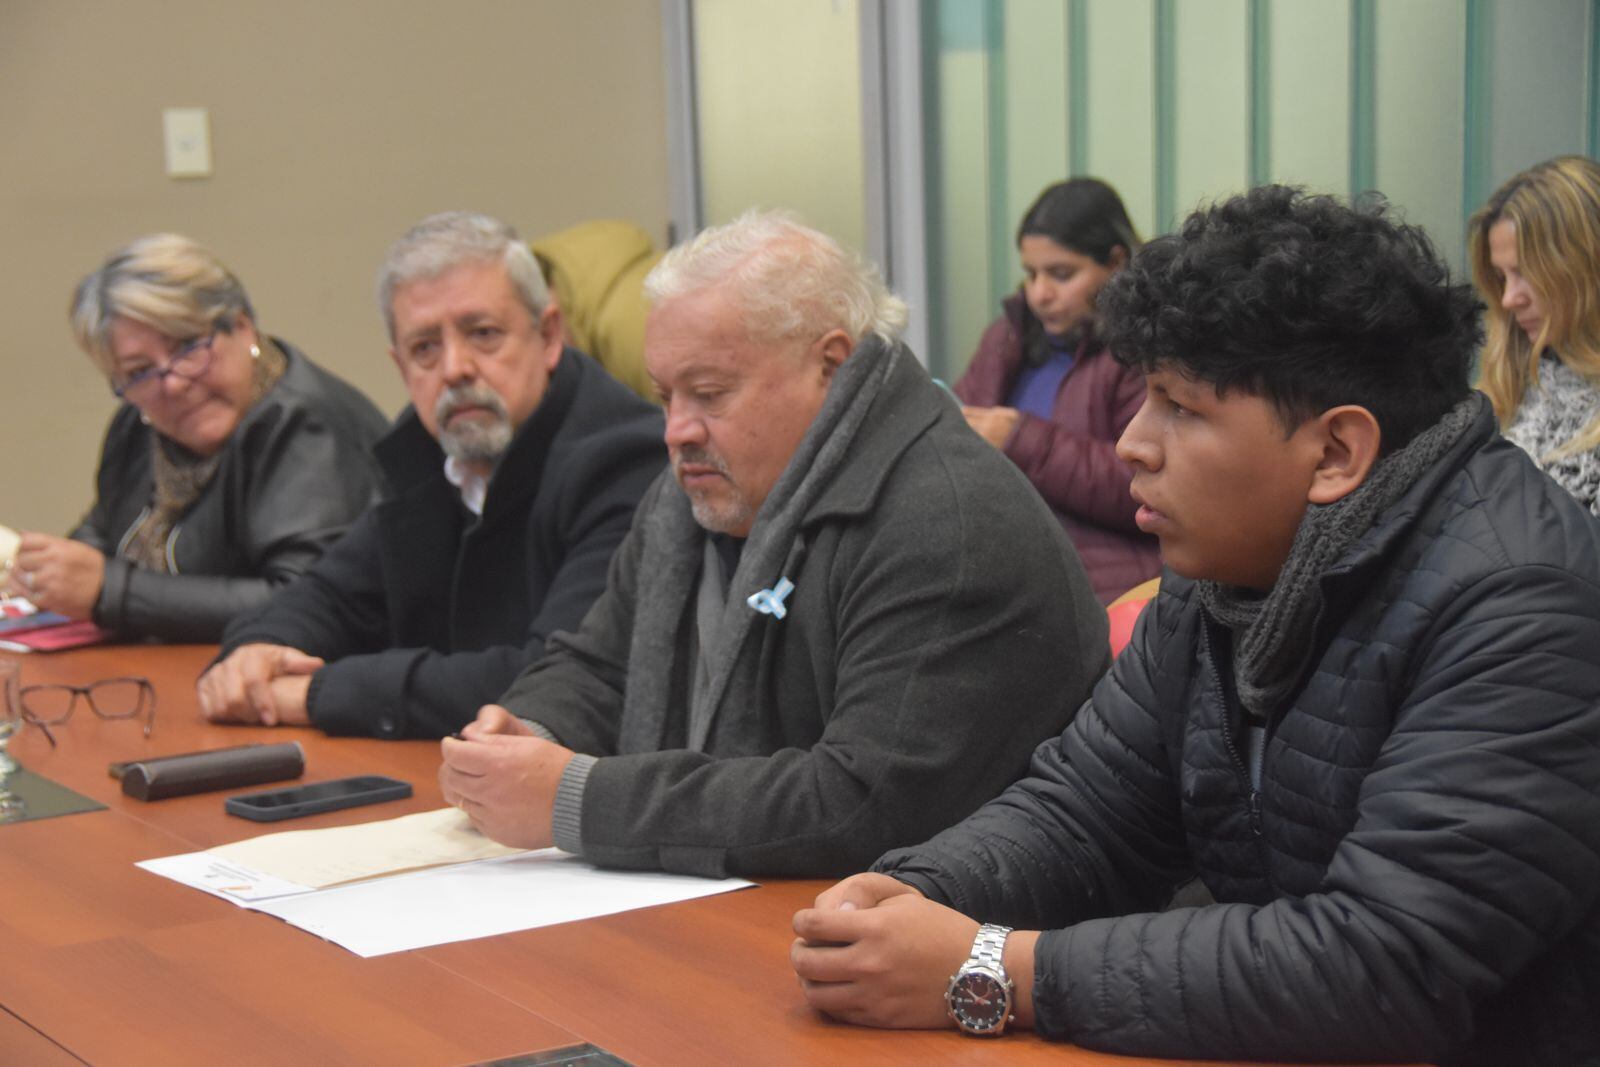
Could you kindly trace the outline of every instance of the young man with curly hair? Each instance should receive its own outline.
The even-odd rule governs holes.
[[[1346,205],[1267,186],[1192,215],[1177,234],[1152,242],[1100,298],[1112,349],[1146,375],[1147,399],[1118,446],[1132,467],[1139,525],[1159,537],[1167,572],[1129,647],[1062,735],[1037,749],[1029,776],[960,824],[829,889],[796,918],[792,959],[810,1003],[835,1018],[871,1025],[1001,1032],[1008,1021],[1089,1047],[1143,1056],[1567,1064],[1600,1063],[1600,598],[1600,525],[1499,433],[1487,399],[1468,388],[1479,310],[1417,229],[1394,222],[1381,204]],[[1178,884],[1197,875],[1216,903],[1160,910]]]

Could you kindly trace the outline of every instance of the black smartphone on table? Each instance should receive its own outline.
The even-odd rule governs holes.
[[[224,801],[227,813],[255,821],[275,821],[412,796],[412,788],[409,783],[380,775],[365,775],[229,797]]]

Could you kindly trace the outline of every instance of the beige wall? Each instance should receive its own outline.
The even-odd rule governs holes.
[[[3,0],[0,9],[0,296],[5,325],[0,358],[0,524],[64,531],[90,503],[99,437],[114,406],[105,386],[69,338],[64,311],[73,284],[112,249],[139,233],[175,229],[208,244],[244,281],[264,325],[365,389],[387,413],[397,411],[405,396],[390,365],[372,295],[374,272],[387,245],[410,223],[432,211],[466,206],[500,215],[530,238],[593,217],[631,218],[663,241],[667,215],[661,28],[656,0],[480,0],[450,5],[414,0],[331,3],[302,0],[164,0],[161,4],[58,0]],[[209,179],[173,180],[163,175],[162,108],[197,105],[210,109],[214,172]]]

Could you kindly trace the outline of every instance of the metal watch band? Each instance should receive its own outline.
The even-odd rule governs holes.
[[[980,926],[971,954],[971,959],[987,965],[1004,974],[1002,959],[1005,941],[1013,928],[995,924],[984,924]]]

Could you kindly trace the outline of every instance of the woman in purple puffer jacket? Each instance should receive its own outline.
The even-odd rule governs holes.
[[[965,374],[954,387],[970,425],[1017,464],[1055,513],[1075,545],[1097,594],[1104,603],[1160,572],[1157,539],[1139,532],[1134,522],[1135,505],[1128,492],[1132,470],[1115,455],[1115,443],[1144,400],[1143,376],[1120,365],[1096,336],[1095,299],[1106,281],[1126,264],[1140,243],[1117,191],[1097,178],[1076,178],[1047,187],[1023,217],[1016,237],[1025,280],[1018,292],[1004,301],[1002,314],[987,328]]]

